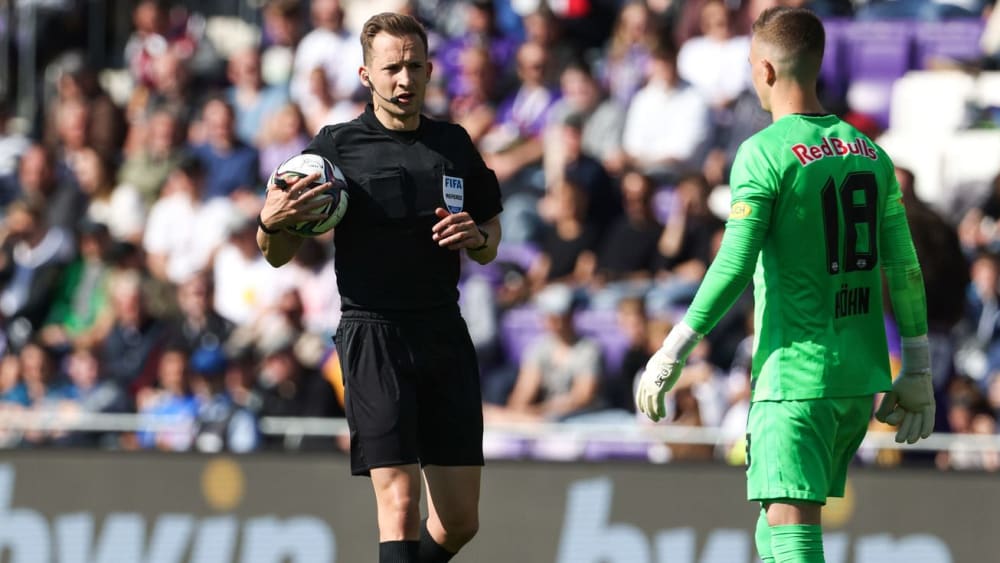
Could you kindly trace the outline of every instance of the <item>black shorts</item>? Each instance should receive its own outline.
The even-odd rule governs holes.
[[[372,468],[410,464],[453,466],[483,465],[483,414],[477,358],[466,324],[457,311],[444,313],[385,316],[374,312],[348,311],[343,314],[335,339],[344,377],[346,417],[350,428],[352,474],[369,475]]]

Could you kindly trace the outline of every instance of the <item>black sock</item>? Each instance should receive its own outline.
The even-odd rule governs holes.
[[[389,541],[379,543],[379,563],[419,563],[420,541]]]
[[[427,529],[427,520],[425,518],[421,524],[421,532],[419,546],[419,563],[448,563],[456,554],[449,551],[435,541]]]

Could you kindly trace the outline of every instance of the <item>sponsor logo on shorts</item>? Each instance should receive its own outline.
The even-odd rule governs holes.
[[[833,137],[824,137],[819,145],[808,145],[801,143],[791,146],[791,150],[802,166],[806,166],[824,158],[850,155],[864,157],[873,160],[878,160],[878,154],[867,140],[863,138],[858,138],[851,141],[846,141]]]
[[[445,175],[443,178],[443,195],[446,206],[449,212],[454,213],[458,213],[462,211],[464,207],[464,182],[462,178],[454,177]]]

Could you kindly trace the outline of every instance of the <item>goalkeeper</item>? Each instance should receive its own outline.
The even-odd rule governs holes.
[[[898,427],[896,441],[912,443],[931,434],[935,409],[929,369],[925,294],[891,159],[867,137],[822,108],[815,91],[826,39],[821,21],[809,10],[778,7],[763,11],[753,26],[750,55],[752,81],[763,108],[772,113],[773,124],[742,143],[731,172],[732,206],[721,248],[684,319],[672,330],[647,365],[637,389],[637,407],[655,422],[664,416],[664,395],[676,382],[688,353],[731,306],[754,276],[755,342],[752,369],[752,401],[747,428],[748,500],[762,503],[755,541],[764,563],[822,563],[821,507],[829,496],[843,496],[847,469],[867,430],[876,393],[886,393],[875,417]],[[902,341],[902,371],[893,384],[890,374],[881,295],[881,273],[885,273]]]

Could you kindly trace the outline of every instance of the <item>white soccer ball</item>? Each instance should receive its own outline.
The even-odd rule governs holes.
[[[302,236],[315,236],[331,231],[343,218],[348,208],[348,196],[345,178],[341,170],[327,159],[317,154],[300,154],[291,157],[278,166],[267,181],[269,186],[275,185],[279,189],[284,189],[281,184],[276,185],[276,179],[284,180],[285,185],[293,183],[297,179],[318,172],[319,176],[311,186],[320,185],[327,182],[332,182],[331,187],[324,193],[332,196],[332,201],[314,211],[326,215],[326,219],[313,221],[304,221],[285,228],[286,231]]]

